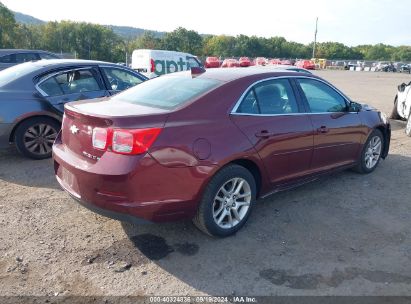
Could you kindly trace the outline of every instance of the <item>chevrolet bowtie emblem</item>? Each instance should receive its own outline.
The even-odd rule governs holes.
[[[79,129],[74,125],[73,124],[70,128],[71,133],[74,135],[78,133]]]

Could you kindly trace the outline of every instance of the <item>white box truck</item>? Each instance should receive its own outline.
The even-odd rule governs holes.
[[[188,70],[192,67],[201,67],[203,66],[196,56],[186,53],[171,51],[159,50],[141,49],[133,50],[131,67],[142,74],[149,78],[153,78],[165,74]]]

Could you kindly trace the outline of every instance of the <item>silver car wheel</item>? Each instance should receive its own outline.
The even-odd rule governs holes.
[[[245,217],[250,206],[251,200],[252,199],[251,188],[248,182],[242,178],[233,178],[226,182],[218,191],[214,199],[212,208],[214,221],[220,227],[224,229],[229,229],[234,227],[240,223]]]
[[[382,146],[382,142],[380,137],[378,136],[373,136],[369,142],[365,154],[365,164],[368,169],[371,169],[375,167],[379,160],[381,154]]]
[[[53,143],[57,136],[57,130],[53,127],[47,124],[41,123],[43,124],[37,124],[32,126],[24,133],[23,140],[25,148],[32,153],[38,155],[42,155],[47,154],[51,152]]]

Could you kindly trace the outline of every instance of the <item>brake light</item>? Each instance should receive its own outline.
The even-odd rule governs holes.
[[[153,72],[154,74],[155,70],[155,63],[153,59],[150,60],[151,66],[151,72]]]
[[[101,150],[106,150],[108,146],[109,142],[109,129],[101,128],[95,128],[93,129],[92,138],[92,144],[94,148]]]
[[[110,146],[113,152],[121,154],[141,154],[147,152],[158,136],[162,128],[136,129],[131,130],[127,129],[112,129],[94,128],[92,139],[94,148],[101,150],[107,150]]]

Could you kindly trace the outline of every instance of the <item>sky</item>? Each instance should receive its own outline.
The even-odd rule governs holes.
[[[58,21],[63,20],[82,21],[94,23],[130,26],[159,31],[171,31],[181,26],[187,29],[194,30],[202,34],[253,35],[264,37],[281,36],[289,40],[304,43],[312,42],[314,38],[315,18],[319,17],[317,41],[321,42],[332,41],[341,42],[350,46],[381,43],[395,45],[411,45],[411,0],[297,0],[275,1],[264,0],[242,1],[204,0],[200,1],[190,0],[126,0],[102,1],[72,0],[68,1],[52,0],[0,0],[5,5],[10,9],[47,21]]]

